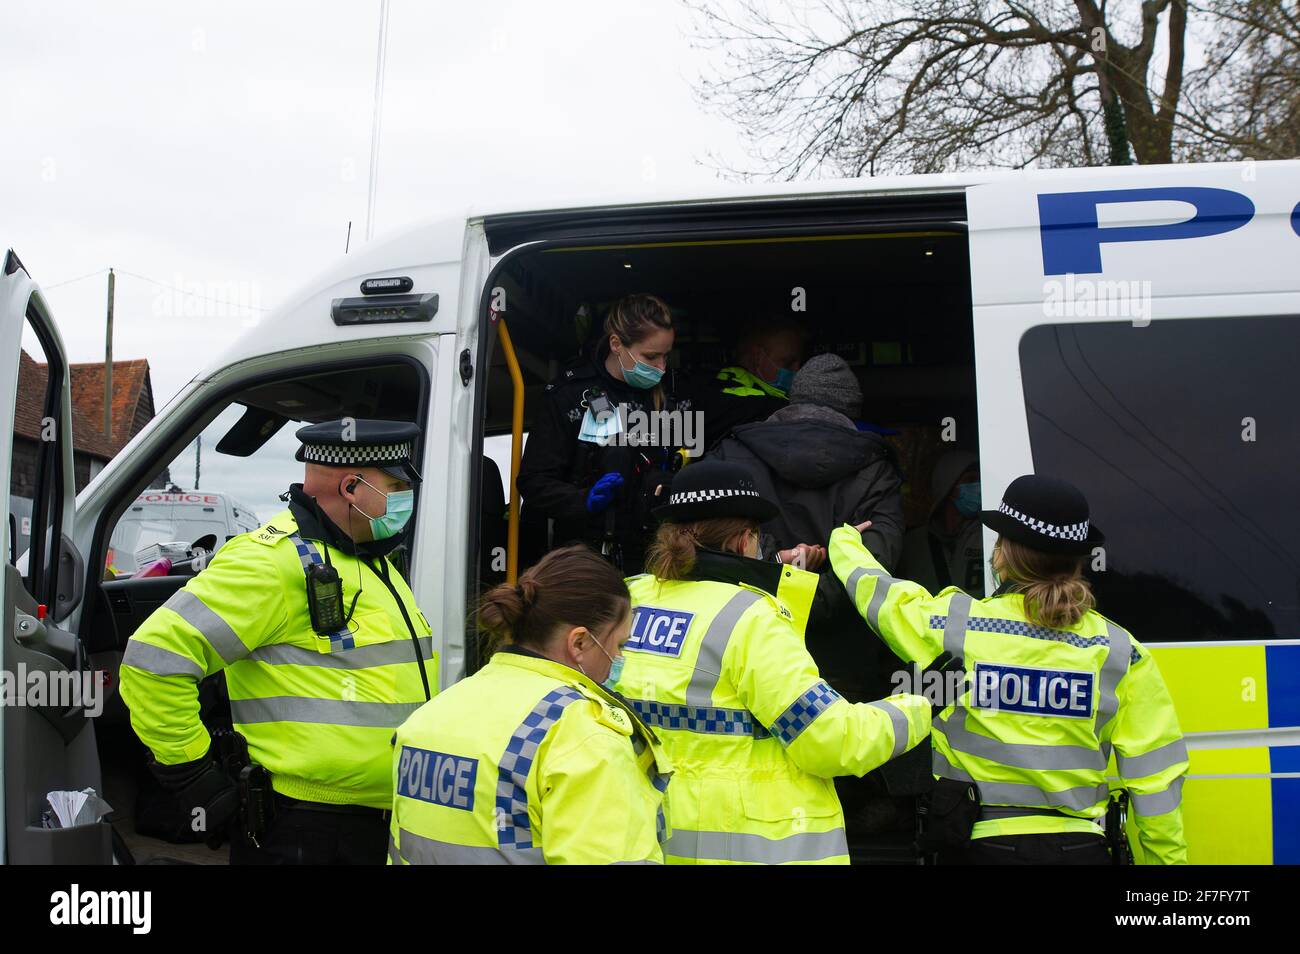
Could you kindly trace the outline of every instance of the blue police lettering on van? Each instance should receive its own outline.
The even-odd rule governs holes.
[[[1094,676],[1093,672],[1029,668],[977,662],[972,705],[977,708],[1030,714],[1082,718],[1092,718]]]
[[[469,811],[473,810],[478,760],[404,745],[399,759],[397,794],[433,804]]]
[[[1163,187],[1043,194],[1037,195],[1044,274],[1051,275],[1099,273],[1103,271],[1101,245],[1105,243],[1138,242],[1195,238],[1225,233],[1247,224],[1254,215],[1255,205],[1247,196],[1230,190],[1204,187]],[[1152,201],[1179,201],[1193,205],[1196,213],[1187,221],[1156,225],[1099,227],[1098,205]]]
[[[679,657],[682,650],[684,638],[693,618],[692,613],[644,605],[634,608],[630,637],[623,649],[628,650],[658,653],[666,656]]]

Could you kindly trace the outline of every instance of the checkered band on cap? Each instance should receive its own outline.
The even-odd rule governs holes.
[[[760,495],[757,491],[736,489],[710,489],[712,490],[686,491],[672,494],[668,503],[673,504],[705,502],[732,497],[759,497]]]
[[[330,465],[366,465],[374,463],[385,463],[410,460],[412,447],[410,442],[393,443],[373,445],[349,444],[318,444],[304,443],[303,448],[303,456],[306,461]]]
[[[1031,517],[1021,513],[1002,502],[999,506],[998,511],[1009,516],[1038,533],[1053,538],[1078,541],[1085,541],[1088,535],[1089,527],[1089,521],[1068,525],[1054,525]]]

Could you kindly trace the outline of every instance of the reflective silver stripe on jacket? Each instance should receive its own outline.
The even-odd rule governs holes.
[[[300,665],[322,668],[355,670],[400,664],[408,664],[415,661],[413,648],[410,639],[397,638],[387,642],[359,646],[352,649],[326,653],[312,649],[286,644],[272,644],[262,646],[248,654],[248,660],[275,665]],[[424,660],[432,658],[433,644],[432,635],[418,639]]]
[[[844,828],[838,828],[827,832],[802,832],[776,840],[750,833],[695,831],[675,829],[664,849],[666,855],[689,859],[777,864],[792,862],[813,862],[849,854]]]
[[[685,693],[685,700],[688,705],[707,707],[712,705],[712,697],[721,673],[722,661],[732,633],[742,615],[756,602],[763,598],[760,594],[747,589],[741,589],[731,597],[709,624],[700,646],[691,679]]]
[[[953,750],[1013,767],[1034,770],[1082,770],[1105,771],[1107,759],[1100,750],[1085,746],[1004,742],[969,730],[965,725],[968,710],[958,705],[947,719],[940,722],[935,729],[944,735]]]
[[[1181,737],[1158,748],[1139,755],[1129,756],[1116,753],[1117,766],[1120,776],[1125,779],[1135,779],[1153,775],[1188,760],[1188,753],[1184,739]]]
[[[890,718],[894,734],[894,744],[890,759],[896,758],[905,751],[909,738],[909,725],[906,713],[891,703],[883,700],[867,704],[871,707],[877,708],[887,713]]]
[[[1147,794],[1141,794],[1134,792],[1130,792],[1131,802],[1134,810],[1137,814],[1148,817],[1167,813],[1179,807],[1181,803],[1182,788],[1186,776],[1179,775],[1168,788],[1160,792]]]
[[[865,567],[858,567],[851,572],[846,582],[846,591],[856,607],[857,605],[857,590],[859,582],[864,575],[870,575],[877,578],[876,585],[864,615],[872,629],[879,633],[879,613],[889,589],[898,581],[881,568]]]
[[[1117,688],[1120,681],[1126,673],[1130,664],[1131,641],[1127,633],[1107,620],[1108,651],[1099,676],[1099,699],[1094,728],[1095,735],[1101,740],[1103,727],[1114,717],[1118,710]],[[1109,761],[1111,743],[1104,740],[1101,744],[1104,764]]]
[[[943,649],[956,659],[964,659],[964,644],[972,599],[968,594],[960,593],[950,598],[948,615],[944,623]]]
[[[230,664],[248,655],[248,649],[225,620],[186,588],[175,592],[162,606],[178,615],[203,636],[225,663]]]
[[[424,702],[394,703],[364,702],[294,696],[231,699],[232,721],[236,724],[246,724],[276,722],[292,722],[357,727],[396,728],[421,706]]]
[[[203,668],[192,660],[171,650],[145,643],[137,639],[129,639],[122,663],[152,674],[162,676],[185,675],[197,680],[202,679],[205,674]]]
[[[431,839],[401,828],[399,832],[400,846],[394,844],[390,837],[389,853],[396,864],[398,857],[413,865],[538,865],[546,863],[540,848],[512,849],[460,845]]]
[[[932,770],[935,775],[962,781],[973,781],[978,787],[982,804],[997,804],[1017,806],[1067,808],[1080,811],[1089,809],[1109,800],[1109,786],[1104,782],[1095,786],[1083,786],[1057,791],[1047,791],[1028,784],[976,780],[966,771],[949,763],[936,747],[932,753]]]

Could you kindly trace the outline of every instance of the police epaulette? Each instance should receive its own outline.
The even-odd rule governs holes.
[[[793,621],[793,615],[783,602],[775,596],[767,591],[761,588],[745,582],[741,581],[737,585],[744,589],[754,592],[764,597],[784,620]]]

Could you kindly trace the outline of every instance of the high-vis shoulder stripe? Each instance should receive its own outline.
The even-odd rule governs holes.
[[[969,619],[969,615],[972,599],[968,594],[960,593],[950,599],[948,617],[931,617],[931,628],[935,628],[935,619],[941,619],[944,633],[943,642],[944,650],[955,659],[963,659],[965,654],[964,646],[967,628],[975,628],[970,624],[978,621]]]
[[[889,759],[895,759],[905,751],[909,738],[909,726],[906,714],[896,706],[886,701],[883,700],[869,703],[870,707],[878,708],[889,715],[894,735],[894,745]]]
[[[569,705],[584,698],[577,690],[562,685],[548,692],[525,718],[512,735],[498,764],[498,782],[496,803],[498,844],[500,848],[512,850],[535,848],[528,809],[527,781],[538,747]]]
[[[820,681],[801,694],[773,723],[770,731],[787,747],[819,716],[835,702],[843,697],[825,681]]]
[[[188,589],[181,589],[176,592],[162,605],[178,615],[203,636],[225,663],[230,664],[248,655],[248,649],[225,620]]]
[[[421,706],[423,702],[395,703],[367,702],[292,696],[231,699],[232,720],[236,725],[275,722],[288,722],[357,727],[396,728]]]
[[[744,612],[763,597],[752,590],[740,589],[728,601],[710,623],[699,648],[693,673],[685,694],[686,704],[709,708],[721,671],[722,661],[733,630]]]
[[[184,675],[197,680],[202,679],[205,674],[203,668],[192,660],[176,652],[134,639],[130,639],[121,663],[158,676]]]
[[[1036,639],[1063,642],[1078,648],[1087,648],[1108,644],[1109,636],[1082,636],[1033,624],[1023,620],[1017,620],[978,616],[967,619],[963,628],[972,631],[998,633],[1025,636]],[[950,616],[934,615],[930,617],[929,625],[931,629],[944,629],[946,634],[949,628]],[[964,598],[968,609],[970,597]],[[956,605],[958,597],[954,597],[952,606]]]
[[[1131,642],[1127,632],[1107,621],[1108,652],[1102,667],[1099,682],[1099,701],[1094,730],[1096,735],[1101,738],[1103,728],[1118,711],[1117,687],[1119,683],[1128,670]],[[1109,747],[1106,748],[1107,759],[1109,755]]]
[[[844,828],[838,828],[827,832],[801,832],[779,839],[770,839],[752,833],[675,830],[664,849],[666,855],[689,859],[776,864],[795,862],[813,862],[849,854]]]
[[[771,735],[747,710],[716,707],[702,707],[658,702],[654,700],[627,699],[642,722],[661,729],[679,730],[714,735],[747,736],[757,739],[766,738]]]

